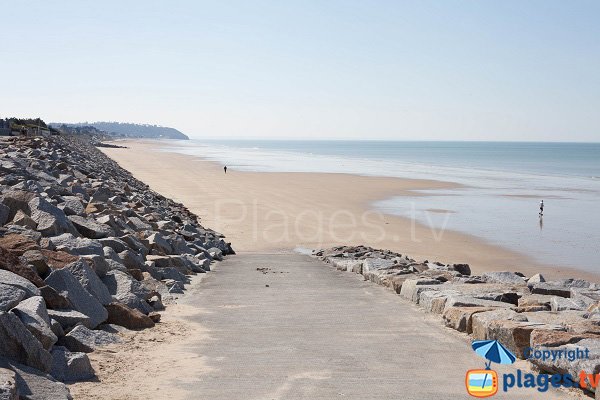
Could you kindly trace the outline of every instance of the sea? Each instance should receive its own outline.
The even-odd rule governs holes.
[[[265,172],[323,172],[447,181],[460,184],[461,188],[417,191],[415,196],[397,196],[378,200],[372,204],[373,208],[389,214],[411,218],[438,231],[443,228],[475,235],[490,243],[529,255],[541,263],[556,266],[567,266],[591,272],[600,272],[600,143],[506,142],[369,141],[289,140],[191,140],[176,142],[169,150],[218,162],[233,170]],[[539,216],[539,204],[542,199],[545,205],[543,217]]]

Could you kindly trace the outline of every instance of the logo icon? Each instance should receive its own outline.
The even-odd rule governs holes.
[[[472,396],[480,398],[490,397],[496,394],[498,390],[498,379],[497,372],[490,369],[475,369],[467,371],[466,382],[467,392]]]
[[[511,364],[515,362],[516,358],[512,353],[499,342],[495,340],[482,340],[480,341],[473,341],[472,346],[473,350],[479,355],[488,360],[485,364],[485,369],[477,369],[469,370],[466,375],[465,382],[467,392],[472,396],[480,398],[490,397],[496,394],[498,390],[498,375],[496,371],[491,370],[492,361],[499,364]]]

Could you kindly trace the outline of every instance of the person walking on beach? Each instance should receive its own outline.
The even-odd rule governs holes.
[[[543,216],[544,206],[544,202],[545,201],[541,200],[540,205],[540,211],[539,215],[540,217]]]
[[[224,166],[224,172],[226,175],[227,171],[227,166]]]

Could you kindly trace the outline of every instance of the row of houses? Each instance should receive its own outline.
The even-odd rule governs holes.
[[[12,123],[10,120],[0,119],[0,136],[28,136],[26,137],[35,136],[51,136],[51,131],[45,127],[28,124],[21,125]]]

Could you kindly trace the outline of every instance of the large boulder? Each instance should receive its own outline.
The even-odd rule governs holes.
[[[36,196],[34,193],[25,191],[17,190],[10,190],[3,193],[1,199],[2,199],[2,203],[10,209],[10,213],[8,217],[9,221],[13,219],[19,210],[26,212],[29,210],[28,203]]]
[[[38,244],[30,238],[24,235],[20,234],[10,233],[0,238],[0,248],[4,249],[12,254],[19,256],[30,250],[38,250],[39,248]]]
[[[94,220],[90,218],[87,219],[80,216],[75,215],[67,217],[75,227],[80,234],[88,238],[93,239],[99,239],[108,237],[114,235],[114,233],[108,226],[100,224]]]
[[[563,331],[566,329],[559,325],[552,325],[527,321],[501,320],[495,320],[490,323],[487,330],[487,340],[497,340],[510,350],[512,351],[515,356],[522,359],[526,358],[525,354],[525,350],[530,347],[531,332],[541,329],[546,330]]]
[[[19,304],[11,311],[16,314],[25,326],[38,340],[46,350],[50,350],[52,346],[56,343],[58,339],[51,329],[50,319],[48,315],[45,302],[43,298],[39,296],[37,296],[26,299]]]
[[[49,372],[51,367],[51,357],[49,352],[45,350],[40,342],[29,332],[25,326],[17,316],[10,312],[0,312],[0,354],[18,362],[33,367],[42,371]]]
[[[57,250],[61,250],[73,255],[104,255],[102,244],[96,240],[85,238],[76,237],[68,233],[66,233],[61,235],[49,238],[50,242],[55,246]]]
[[[405,280],[401,287],[400,294],[403,297],[415,303],[419,303],[420,293],[428,290],[440,290],[439,284],[443,283],[438,280],[432,279],[420,279],[411,279]]]
[[[18,287],[7,285],[3,283],[0,283],[0,311],[8,311],[21,302],[26,296],[26,292]]]
[[[0,368],[6,368],[14,371],[16,376],[16,383],[20,400],[73,400],[66,385],[57,381],[50,375],[33,368],[28,367],[24,365],[0,357]]]
[[[86,290],[69,270],[65,269],[53,271],[46,279],[47,284],[59,292],[66,293],[67,297],[75,309],[89,317],[91,321],[91,326],[95,327],[105,321],[108,315],[101,303]]]
[[[461,332],[472,333],[472,318],[475,314],[494,310],[494,308],[486,307],[449,307],[444,311],[443,318],[446,325],[447,326]]]
[[[123,304],[115,302],[105,306],[108,312],[108,316],[107,323],[122,326],[128,329],[136,330],[154,327],[154,323],[151,318],[139,311],[139,310],[130,308]]]
[[[88,328],[93,328],[93,324],[91,319],[86,315],[79,312],[75,310],[48,310],[48,314],[51,319],[57,321],[60,325],[63,330],[69,330],[73,327],[77,325],[82,325]]]
[[[472,337],[476,340],[484,340],[488,339],[488,331],[491,323],[498,320],[506,320],[527,321],[527,317],[516,312],[508,308],[503,308],[490,311],[482,312],[472,315]]]
[[[130,248],[127,243],[120,239],[119,238],[109,237],[110,238],[100,239],[99,241],[102,245],[104,247],[108,247],[114,250],[115,253],[120,253],[126,250],[130,250]],[[106,250],[105,252],[105,257],[106,255]]]
[[[526,285],[526,282],[523,277],[513,272],[505,271],[500,272],[489,272],[482,275],[483,279],[487,282],[494,283],[499,283],[515,285]]]
[[[63,210],[63,211],[67,216],[78,215],[85,215],[85,209],[82,203],[78,197],[72,196],[68,196],[63,198],[64,201],[58,205],[58,208]]]
[[[12,287],[24,292],[26,297],[36,296],[40,296],[40,290],[32,283],[28,280],[10,271],[0,269],[0,281],[3,285]]]
[[[91,330],[81,325],[79,325],[74,328],[66,335],[59,339],[59,344],[74,352],[81,352],[88,353],[93,352],[96,348],[120,342],[120,339],[116,335],[100,330]]]
[[[112,302],[112,298],[107,288],[97,275],[88,265],[85,261],[80,260],[65,267],[67,268],[79,281],[83,287],[103,305],[106,305]]]
[[[55,236],[65,233],[78,234],[72,223],[67,218],[64,212],[41,197],[34,197],[28,204],[31,213],[31,217],[37,224],[37,230],[46,236]]]
[[[68,382],[85,380],[93,378],[95,374],[94,370],[86,353],[80,352],[70,352],[67,348],[60,346],[56,346],[52,352],[52,370],[51,375],[56,379],[62,382]]]
[[[150,235],[147,240],[148,240],[152,254],[157,255],[163,255],[172,254],[173,248],[171,244],[159,233],[155,233]]]
[[[564,297],[565,298],[569,298],[571,294],[571,291],[569,287],[560,284],[555,282],[543,282],[539,283],[535,283],[531,288],[531,293],[536,294],[547,295]]]

